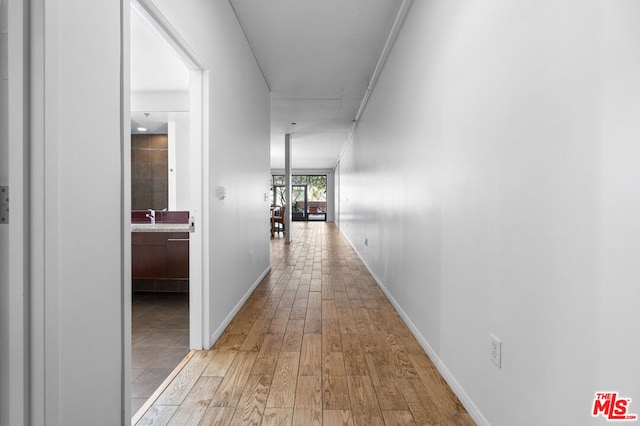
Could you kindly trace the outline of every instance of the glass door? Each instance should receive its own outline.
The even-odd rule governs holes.
[[[326,221],[327,211],[327,175],[319,175],[317,176],[307,176],[308,189],[307,194],[307,220]]]
[[[292,220],[306,220],[326,221],[327,213],[327,175],[292,175]],[[285,204],[285,177],[281,175],[274,175],[272,178],[272,207],[275,208]]]
[[[292,220],[306,220],[307,204],[307,184],[293,184],[292,187]]]

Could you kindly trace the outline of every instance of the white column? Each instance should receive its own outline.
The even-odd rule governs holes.
[[[286,202],[285,217],[285,243],[290,244],[291,242],[291,219],[292,215],[291,210],[292,209],[291,202],[291,179],[292,175],[291,170],[291,145],[290,134],[286,134],[285,137],[285,198]]]

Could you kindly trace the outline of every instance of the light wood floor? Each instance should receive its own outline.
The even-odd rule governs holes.
[[[415,424],[470,425],[475,424],[334,224],[333,223],[294,223],[294,239],[291,245],[285,245],[281,237],[272,239],[271,248],[272,271],[257,288],[211,350],[196,352],[138,423],[142,425],[221,425],[234,424],[273,425],[411,425]]]

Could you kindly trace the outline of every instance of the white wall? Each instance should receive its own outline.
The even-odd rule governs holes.
[[[127,44],[129,2],[91,1],[31,1],[31,63],[30,96],[32,100],[30,138],[16,139],[16,146],[21,148],[29,142],[30,194],[29,231],[19,246],[29,249],[30,341],[30,355],[11,360],[10,368],[29,362],[28,375],[10,373],[17,386],[0,385],[5,405],[5,391],[11,387],[11,398],[19,402],[22,389],[32,388],[30,425],[65,425],[90,424],[101,425],[127,424],[130,416],[128,390],[130,381],[127,360],[127,283],[130,276],[128,228],[129,191],[126,187],[130,146],[126,140],[129,99],[121,87],[128,87]],[[211,326],[216,327],[269,264],[268,207],[262,196],[269,174],[269,94],[227,2],[193,1],[167,7],[177,26],[213,71],[211,81],[211,122],[212,182],[226,181],[230,188],[229,204],[212,204],[211,285]],[[13,331],[26,326],[18,305],[9,311]],[[18,302],[24,297],[18,282],[9,295]],[[21,355],[20,348],[3,348],[1,358],[4,369],[6,351]],[[16,185],[16,194],[27,193],[25,184]],[[8,414],[20,418],[21,406]],[[240,196],[243,202],[243,216],[238,216]],[[15,98],[20,99],[18,81]],[[12,157],[21,158],[17,149]]]
[[[154,2],[207,68],[209,78],[207,95],[210,101],[208,111],[209,157],[208,184],[210,193],[209,214],[205,239],[205,250],[208,254],[209,278],[205,298],[209,303],[209,344],[222,332],[229,315],[269,266],[269,201],[263,198],[269,187],[269,136],[270,132],[269,91],[229,3],[225,1],[215,2],[196,0],[177,2],[169,0],[159,0]],[[229,195],[223,200],[216,199],[213,193],[218,186],[226,186]]]
[[[174,209],[182,211],[190,211],[190,198],[191,176],[190,171],[191,167],[190,144],[190,138],[189,127],[178,121],[175,125],[176,151],[176,160],[174,172],[176,176],[176,205]]]
[[[170,112],[188,112],[190,99],[188,91],[139,91],[137,92],[131,92],[131,101],[130,106],[132,112],[159,112],[163,113]]]
[[[600,43],[603,107],[602,113],[601,168],[601,192],[599,217],[600,227],[598,250],[600,264],[597,290],[598,308],[600,312],[598,328],[598,385],[603,388],[617,389],[635,399],[632,403],[633,413],[640,414],[640,389],[639,340],[630,337],[640,329],[640,316],[636,301],[640,300],[640,264],[638,260],[640,252],[640,171],[637,166],[640,155],[640,123],[638,116],[640,105],[640,4],[632,0],[619,0],[612,3],[603,1],[599,10],[602,35]]]
[[[613,390],[633,399],[630,412],[640,413],[640,341],[634,337],[639,330],[640,270],[640,143],[640,95],[640,5],[633,0],[487,1],[415,1],[339,169],[340,226],[394,301],[477,421],[498,425],[601,424],[604,420],[590,417],[595,391]],[[503,365],[500,371],[489,361],[489,336],[492,332],[503,341]]]
[[[188,124],[177,121],[169,121],[168,126],[168,192],[169,210],[176,211],[189,211],[191,207],[190,201],[191,189],[190,137]]]

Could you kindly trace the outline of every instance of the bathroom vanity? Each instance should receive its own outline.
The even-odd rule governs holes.
[[[188,212],[149,211],[133,211],[131,228],[132,254],[132,291],[169,292],[188,292],[189,286],[189,236],[193,229]]]

